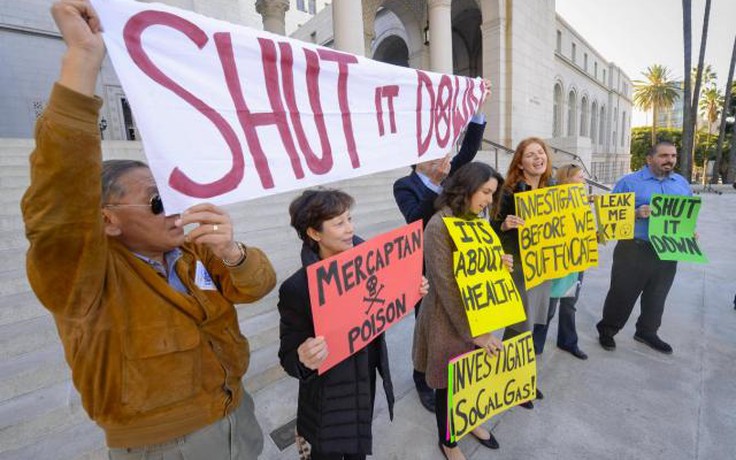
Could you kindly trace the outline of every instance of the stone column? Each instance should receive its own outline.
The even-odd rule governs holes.
[[[334,33],[334,39],[335,49],[362,56],[366,55],[362,2],[358,0],[339,0],[332,2],[332,9]]]
[[[510,90],[507,78],[507,33],[506,17],[498,2],[483,3],[483,22],[480,27],[483,44],[483,77],[488,78],[493,86],[491,98],[485,105],[486,118],[493,121],[486,125],[485,137],[504,145],[510,146],[512,141],[510,130],[511,125],[510,114]]]
[[[452,45],[451,0],[428,0],[429,12],[429,31],[430,65],[432,71],[453,74]]]
[[[263,26],[265,31],[281,35],[286,35],[285,24],[285,14],[289,7],[289,0],[256,0],[256,10],[263,18]]]

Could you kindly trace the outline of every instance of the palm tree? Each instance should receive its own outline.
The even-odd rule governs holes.
[[[705,90],[700,101],[700,106],[701,114],[707,123],[707,139],[706,146],[710,145],[713,124],[719,119],[724,98],[720,91],[713,85]],[[706,182],[706,171],[708,159],[707,150],[707,146],[703,161],[703,176],[702,180],[704,186]],[[714,170],[717,168],[714,165]]]
[[[688,128],[691,117],[692,106],[691,105],[691,97],[692,87],[691,74],[686,70],[691,68],[692,51],[691,0],[682,0],[683,20],[684,56],[684,66],[685,72],[683,86],[683,128],[681,142],[680,158],[679,160],[681,171],[685,172],[689,169],[690,154],[693,144],[692,131]]]
[[[695,77],[692,100],[689,96],[690,90],[690,76],[687,71],[691,66],[691,0],[682,0],[683,10],[683,23],[685,58],[685,97],[683,129],[681,156],[681,169],[685,177],[690,181],[692,170],[692,165],[689,160],[693,150],[693,137],[697,116],[697,106],[699,98],[706,46],[707,40],[711,0],[706,0],[700,45],[699,58],[697,66],[698,71]]]
[[[701,88],[709,88],[714,85],[717,78],[717,74],[712,68],[711,64],[706,64],[701,73]],[[691,70],[691,77],[693,81],[696,79],[698,71],[698,67],[693,67]]]
[[[731,143],[729,153],[729,160],[728,164],[727,177],[726,181],[729,183],[733,183],[736,178],[736,120],[732,124],[732,128]],[[731,90],[732,97],[732,101],[736,99],[736,83],[734,83]],[[736,116],[736,105],[733,101],[731,105],[731,113]]]
[[[733,82],[734,70],[736,66],[736,35],[734,41],[726,86],[725,94],[720,127],[716,150],[716,160],[714,170],[711,179],[711,184],[717,184],[719,175],[723,176],[727,175],[727,171],[723,171],[722,166],[722,148],[725,137],[726,125],[726,120],[730,113],[731,100],[736,90],[736,86]],[[732,138],[732,144],[736,143]],[[735,113],[731,115],[736,115]]]
[[[647,79],[634,81],[634,104],[642,110],[652,110],[652,133],[651,138],[652,146],[656,145],[656,132],[658,112],[663,109],[671,108],[679,97],[677,83],[672,80],[670,73],[666,66],[655,64],[648,67],[646,71],[641,74]]]

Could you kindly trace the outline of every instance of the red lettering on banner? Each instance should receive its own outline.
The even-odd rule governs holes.
[[[462,129],[468,121],[467,110],[467,106],[465,103],[465,98],[467,94],[470,79],[466,78],[462,79],[466,82],[465,91],[463,94],[463,98],[458,105],[457,99],[461,92],[460,89],[460,79],[456,75],[455,80],[455,95],[453,99],[453,115],[452,119],[453,123],[453,143],[455,142],[461,133]]]
[[[477,109],[480,103],[478,99],[475,94],[475,82],[471,80],[471,89],[469,95],[469,101],[470,113],[474,113]]]
[[[228,88],[237,112],[238,118],[244,133],[263,187],[267,189],[275,187],[265,153],[262,148],[256,128],[260,126],[275,125],[290,159],[291,165],[297,179],[303,178],[304,174],[289,127],[281,97],[278,81],[271,76],[277,75],[275,43],[271,40],[263,39],[258,39],[262,55],[262,61],[267,93],[272,111],[254,114],[250,112],[243,95],[234,56],[231,39],[229,33],[215,33],[214,38],[218,53],[220,57]]]
[[[448,75],[443,75],[440,80],[437,93],[437,104],[435,110],[436,114],[434,119],[435,121],[435,128],[438,144],[440,148],[445,148],[449,141],[451,125],[451,114],[452,82]],[[444,134],[440,134],[440,122],[444,121],[445,129]],[[445,93],[446,97],[442,98]]]
[[[424,72],[417,69],[417,99],[416,120],[417,154],[419,158],[428,151],[430,144],[434,139],[440,148],[444,148],[449,144],[456,141],[472,113],[477,109],[478,101],[474,94],[475,83],[473,79],[455,77],[454,81],[447,75],[441,76],[436,94],[431,78]],[[430,118],[427,123],[428,131],[424,134],[422,120],[423,112],[429,113]],[[428,97],[430,106],[427,110],[423,110],[423,97]],[[461,92],[461,81],[466,83],[461,102],[457,103]]]
[[[377,114],[377,118],[379,129],[379,135],[384,136],[383,108],[382,103],[382,99],[384,98],[388,99],[390,129],[392,134],[397,132],[393,99],[399,95],[399,85],[387,85],[389,86],[377,87],[375,91],[375,102]]]
[[[321,59],[338,63],[338,99],[341,112],[344,131],[349,156],[354,169],[358,168],[360,165],[351,119],[347,93],[347,86],[349,71],[348,64],[353,64],[358,62],[356,57],[352,55],[332,50],[319,49],[318,52]]]
[[[379,132],[379,136],[384,136],[385,130],[383,120],[382,96],[382,87],[376,87],[374,95],[374,104],[375,102],[377,120]]]
[[[323,174],[330,171],[333,165],[332,153],[322,110],[318,83],[319,71],[319,59],[316,52],[304,48],[307,65],[306,78],[308,95],[322,149],[322,158],[318,158],[314,153],[306,137],[296,103],[293,70],[293,57],[291,47],[288,43],[279,42],[279,49],[281,53],[281,69],[284,92],[291,119],[299,145],[305,157],[310,171],[316,174]]]
[[[233,129],[221,115],[211,107],[168,77],[154,64],[143,49],[140,37],[149,26],[160,25],[170,27],[183,33],[201,49],[207,44],[208,38],[203,30],[190,21],[169,13],[156,11],[144,11],[133,16],[125,25],[123,35],[127,50],[133,61],[146,75],[181,98],[212,122],[223,137],[232,155],[232,167],[223,177],[213,182],[204,184],[193,181],[177,167],[172,172],[169,178],[169,185],[177,191],[196,198],[209,198],[231,191],[237,187],[243,178],[244,170],[244,159],[241,145]]]
[[[417,153],[419,158],[427,151],[433,135],[434,125],[434,117],[435,95],[431,79],[424,71],[417,70],[418,83],[417,86],[417,100],[416,123]],[[431,116],[428,124],[429,130],[422,140],[422,123],[423,101],[423,88],[428,94],[430,101],[430,106],[428,112]]]

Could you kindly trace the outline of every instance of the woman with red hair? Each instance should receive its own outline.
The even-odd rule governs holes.
[[[504,333],[504,340],[525,332],[534,330],[534,324],[546,324],[550,293],[550,282],[545,282],[529,290],[525,288],[520,252],[518,229],[524,225],[524,221],[516,213],[514,193],[533,190],[550,185],[552,170],[551,160],[548,147],[542,139],[530,136],[519,143],[514,153],[503,188],[499,212],[492,219],[493,227],[499,235],[505,252],[513,255],[514,265],[512,277],[521,296],[527,320],[507,327]],[[533,408],[533,403],[529,401],[521,406],[529,409]],[[543,399],[542,393],[537,389],[536,399]]]

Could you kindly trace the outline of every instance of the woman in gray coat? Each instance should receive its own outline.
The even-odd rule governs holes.
[[[447,439],[447,370],[449,361],[459,355],[482,347],[494,356],[502,347],[501,341],[489,333],[476,337],[472,337],[460,292],[453,271],[453,252],[457,249],[443,221],[443,217],[457,217],[470,220],[476,218],[497,202],[503,182],[503,177],[485,163],[473,162],[460,168],[446,183],[437,201],[438,211],[427,224],[425,231],[425,257],[426,275],[429,279],[430,290],[423,300],[415,329],[413,354],[415,369],[426,373],[427,384],[436,391],[436,413],[440,451],[446,458],[463,459],[463,455],[456,443],[450,443]],[[482,426],[471,432],[485,447],[498,448],[498,444],[492,434]],[[513,264],[513,257],[504,255],[504,264],[509,270]]]

